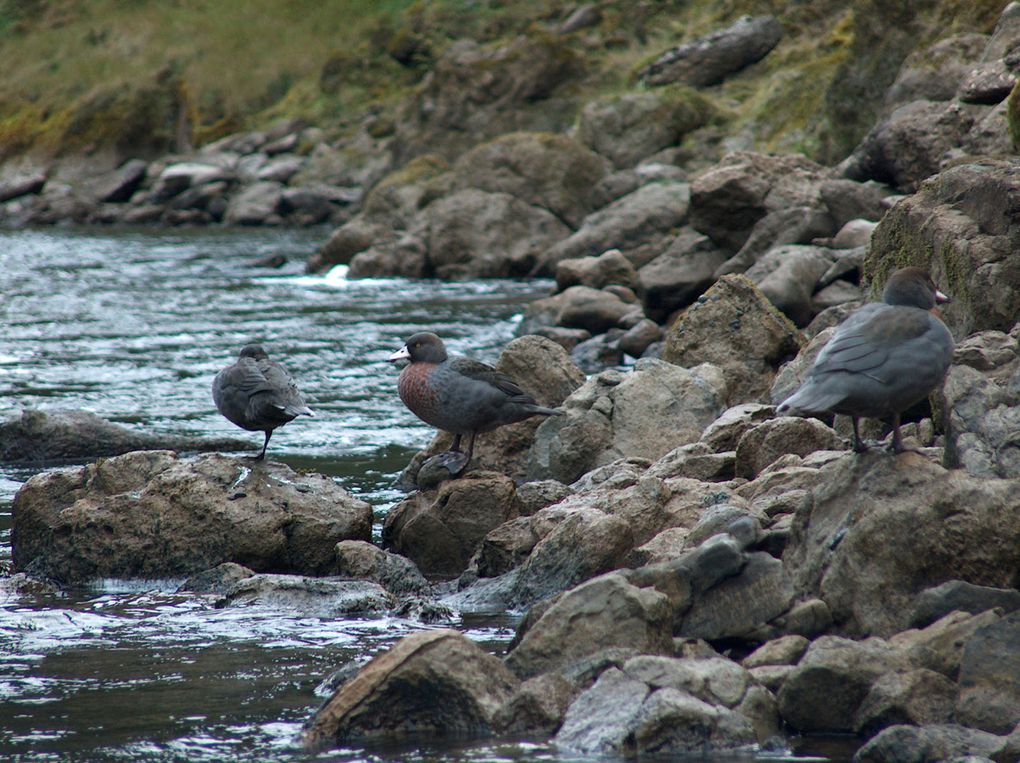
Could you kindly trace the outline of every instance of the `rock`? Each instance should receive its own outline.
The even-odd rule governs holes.
[[[685,222],[689,207],[690,187],[686,182],[661,181],[648,183],[587,216],[575,232],[553,246],[544,254],[541,267],[536,271],[536,275],[553,275],[556,264],[562,260],[597,255],[614,248],[622,251],[625,255],[634,250],[671,236],[673,230]]]
[[[955,96],[959,83],[965,78],[970,68],[979,60],[989,40],[988,35],[970,33],[955,35],[939,40],[925,48],[914,51],[905,59],[894,81],[886,92],[883,111],[887,115],[898,107],[914,101],[949,101]]]
[[[341,197],[330,189],[316,186],[300,186],[283,188],[279,211],[292,223],[305,226],[313,225],[334,219],[342,209],[350,205],[350,200]]]
[[[595,4],[582,4],[576,8],[562,24],[558,30],[560,34],[571,34],[586,28],[596,26],[601,23],[603,18],[601,10]]]
[[[5,176],[0,181],[0,203],[21,197],[40,193],[46,185],[47,179],[46,173],[42,171],[36,171],[12,177]]]
[[[364,199],[362,214],[366,221],[399,231],[411,231],[421,211],[432,201],[453,191],[453,178],[448,161],[434,154],[426,154],[417,157],[380,179]]]
[[[642,319],[619,338],[618,345],[621,350],[632,357],[639,358],[652,344],[661,340],[663,333],[658,324],[648,319]]]
[[[1020,445],[1011,434],[1020,423],[1020,390],[1016,390],[1015,377],[1020,365],[1020,344],[1016,335],[990,331],[973,335],[960,343],[938,399],[938,407],[942,412],[946,437],[945,464],[952,466],[960,466],[970,473],[978,476],[1020,478]]]
[[[998,621],[1001,616],[994,611],[990,610],[973,616],[963,612],[952,612],[923,629],[901,631],[890,638],[889,643],[909,657],[913,665],[936,671],[954,681],[958,679],[965,646],[976,632]]]
[[[849,304],[853,305],[855,309],[863,303],[864,294],[859,286],[844,280],[840,279],[831,283],[814,294],[811,301],[811,308],[817,318],[825,311],[831,308]],[[813,336],[819,326],[824,327],[838,325],[845,317],[841,312],[836,320],[833,315],[828,316],[829,320],[823,323],[816,323],[813,319],[804,330],[805,335]]]
[[[709,237],[717,246],[731,254],[741,249],[748,240],[758,221],[773,213],[783,214],[784,210],[797,208],[790,223],[803,226],[803,222],[812,216],[811,210],[828,212],[820,195],[823,180],[828,176],[823,167],[799,155],[771,155],[740,151],[727,154],[720,162],[694,179],[690,188],[690,225]],[[772,225],[768,236],[760,235],[754,257],[776,243],[807,243],[815,236],[827,235],[810,225],[802,230],[803,241],[787,235],[783,241],[778,240],[779,231],[786,226]]]
[[[211,569],[195,574],[186,579],[177,590],[181,592],[191,592],[201,594],[216,594],[222,596],[241,580],[257,575],[251,569],[232,562],[226,562]]]
[[[350,540],[338,543],[335,548],[336,558],[336,575],[377,583],[390,593],[397,595],[420,595],[429,592],[429,584],[414,564],[407,558],[387,552],[366,541]]]
[[[562,134],[518,132],[502,135],[465,153],[454,165],[457,189],[473,188],[491,193],[508,194],[531,206],[544,209],[571,228],[579,226],[584,218],[606,203],[596,189],[607,171],[607,164],[603,158],[573,139]]]
[[[370,505],[354,498],[325,475],[299,474],[277,462],[262,462],[253,467],[247,462],[214,454],[183,460],[170,451],[142,451],[114,457],[84,467],[46,472],[27,480],[14,499],[13,554],[15,569],[67,583],[103,577],[175,577],[205,570],[231,560],[259,572],[292,572],[302,574],[327,574],[333,567],[333,549],[339,540],[370,538],[372,513]]]
[[[619,342],[624,333],[622,329],[615,328],[579,343],[571,351],[571,358],[582,371],[587,374],[595,374],[607,369],[622,366],[624,361],[624,354]]]
[[[571,329],[555,326],[539,326],[535,321],[529,324],[529,330],[519,334],[532,334],[546,338],[561,346],[569,353],[580,343],[591,338],[591,333],[583,329]]]
[[[217,605],[221,607],[247,605],[258,605],[297,612],[302,616],[326,619],[376,615],[392,610],[397,604],[396,598],[377,584],[360,581],[344,581],[320,578],[310,578],[297,575],[256,574],[240,579],[229,587]]]
[[[278,215],[280,209],[282,197],[282,187],[279,183],[263,181],[245,187],[238,193],[231,197],[224,219],[228,224],[241,225],[261,225],[279,222]]]
[[[438,57],[425,78],[398,114],[394,144],[399,162],[426,152],[434,152],[452,159],[478,143],[515,130],[565,132],[576,116],[576,104],[568,97],[559,97],[559,90],[584,74],[583,60],[572,48],[568,40],[555,35],[522,35],[504,44],[484,46],[466,39],[453,43]]]
[[[861,183],[844,178],[831,178],[822,181],[819,190],[820,195],[833,220],[835,230],[839,230],[851,221],[859,219],[876,222],[880,220],[887,210],[886,197],[892,192],[887,186],[873,181]]]
[[[834,636],[823,636],[813,642],[804,656],[785,680],[778,696],[780,714],[791,728],[802,733],[819,732],[849,732],[853,730],[855,716],[876,681],[882,676],[898,668],[909,667],[907,658],[880,639],[871,639],[861,642]]]
[[[231,182],[235,179],[231,172],[213,164],[209,164],[194,162],[171,163],[165,167],[156,179],[149,194],[149,200],[154,203],[163,203],[184,191],[195,186],[223,181]]]
[[[699,87],[718,84],[730,75],[765,57],[779,42],[783,35],[783,25],[774,16],[743,16],[729,27],[668,50],[653,62],[642,69],[639,76],[642,81],[652,86],[680,82]]]
[[[943,675],[931,670],[922,668],[903,671],[896,671],[879,677],[872,686],[857,711],[854,723],[854,731],[863,736],[872,737],[883,728],[901,724],[926,725],[952,722],[957,686]]]
[[[695,231],[689,227],[684,227],[663,252],[639,269],[637,274],[642,293],[646,312],[660,321],[675,311],[690,304],[713,283],[715,270],[727,259],[726,254],[717,248],[708,237]]]
[[[579,285],[597,289],[601,289],[611,284],[616,284],[634,288],[637,284],[637,275],[632,264],[617,250],[610,250],[597,257],[585,257],[560,261],[556,266],[555,275],[557,288],[562,291],[572,286]]]
[[[377,244],[354,255],[351,260],[348,273],[349,278],[390,277],[395,276],[411,278],[424,278],[430,275],[426,243],[416,235],[408,234],[397,239]]]
[[[1020,721],[1020,659],[1016,647],[1020,633],[1020,613],[1014,612],[978,630],[968,639],[964,647],[959,676],[959,694],[956,700],[954,720],[967,726],[998,734],[1009,734]]]
[[[797,326],[805,326],[814,315],[812,297],[818,283],[834,261],[829,249],[813,246],[789,245],[771,249],[748,270],[745,274],[775,306],[788,316]]]
[[[737,476],[753,479],[768,466],[790,452],[802,456],[820,450],[844,450],[845,446],[841,437],[831,428],[816,419],[784,416],[761,423],[751,428],[740,438],[736,450],[735,472]]]
[[[887,728],[860,748],[854,757],[854,763],[899,763],[903,761],[916,761],[923,763],[942,761],[959,760],[959,756],[982,755],[994,755],[1004,747],[1004,740],[992,734],[954,724],[939,724],[924,726],[898,725]]]
[[[1020,592],[1013,588],[997,588],[976,585],[959,580],[952,580],[926,590],[917,596],[911,619],[911,626],[923,627],[955,611],[969,612],[975,614],[996,608],[1008,613],[1020,609]]]
[[[37,462],[79,460],[118,455],[140,450],[167,448],[188,451],[245,450],[251,446],[246,441],[230,438],[211,439],[152,435],[135,431],[108,421],[88,411],[56,409],[44,410],[24,409],[20,416],[0,422],[0,462]]]
[[[735,451],[714,452],[703,443],[698,442],[681,446],[671,451],[652,464],[647,472],[648,476],[667,478],[674,477],[689,478],[705,482],[726,481],[734,478]]]
[[[906,192],[912,192],[927,178],[939,172],[942,155],[960,143],[975,121],[975,107],[955,102],[914,101],[898,108],[884,121],[874,127],[841,166],[846,177],[856,181],[875,180],[889,184]]]
[[[780,561],[760,551],[748,555],[746,563],[738,574],[721,581],[696,598],[690,610],[685,614],[675,630],[678,635],[695,638],[703,638],[709,641],[749,636],[755,629],[786,611],[793,602],[796,593]]]
[[[524,319],[519,329],[520,334],[532,333],[535,328],[544,325],[555,325],[568,328],[582,329],[592,334],[600,334],[618,325],[623,318],[633,310],[633,306],[626,303],[617,296],[608,291],[579,285],[570,287],[554,296],[533,301],[525,309]]]
[[[970,69],[961,81],[957,91],[957,98],[964,103],[995,105],[1005,100],[1009,95],[1017,81],[1016,75],[1008,68],[1005,60],[983,61]]]
[[[565,415],[548,419],[538,427],[528,461],[528,479],[556,479],[569,484],[592,469],[621,457],[638,456],[655,460],[679,444],[696,441],[704,428],[721,413],[726,386],[718,369],[706,365],[690,369],[677,367],[659,360],[640,359],[629,374],[607,371],[589,380],[564,402]]]
[[[433,630],[407,636],[390,649],[376,656],[319,709],[303,731],[302,740],[306,747],[316,749],[354,739],[379,738],[396,734],[463,735],[492,734],[496,713],[511,697],[520,684],[498,658],[488,654],[462,634],[451,630]]]
[[[386,516],[383,527],[383,544],[411,560],[427,576],[453,577],[462,572],[478,546],[489,531],[518,514],[513,480],[499,474],[443,482],[435,492],[420,492],[413,494],[392,508]]]
[[[715,116],[716,110],[712,102],[697,92],[686,88],[672,88],[658,91],[631,92],[609,96],[587,103],[581,111],[577,129],[578,138],[585,144],[610,160],[618,168],[629,168],[660,150],[679,144],[687,133],[704,126]]]
[[[94,180],[90,189],[98,201],[105,203],[123,203],[129,201],[133,195],[141,186],[145,178],[148,167],[148,163],[140,159],[129,159],[115,170],[104,174]],[[0,191],[0,202],[4,194]]]
[[[286,184],[297,174],[302,170],[306,161],[303,157],[295,156],[281,156],[270,160],[255,173],[258,181]]]
[[[768,420],[774,415],[774,406],[757,403],[746,403],[729,408],[710,424],[706,427],[701,436],[700,441],[715,452],[735,450],[742,436],[750,429],[758,424]]]
[[[829,605],[834,619],[846,632],[886,635],[908,628],[915,598],[921,591],[951,579],[998,587],[1011,586],[1020,563],[1020,530],[1007,521],[1018,499],[1013,481],[972,477],[961,471],[948,471],[915,453],[888,459],[877,454],[860,457],[842,457],[821,467],[811,500],[798,509],[784,562],[800,591],[817,593]]]
[[[835,226],[829,213],[821,206],[794,206],[768,211],[755,222],[748,236],[737,252],[716,269],[715,276],[746,272],[759,261],[767,257],[773,249],[787,245],[805,244],[827,240],[828,236],[833,233]]]
[[[558,673],[545,673],[524,681],[508,702],[501,707],[494,718],[494,726],[503,733],[510,734],[549,735],[555,733],[561,724],[567,709],[574,696],[574,689],[570,681]]]
[[[546,507],[554,504],[572,495],[574,491],[568,486],[556,480],[528,481],[517,487],[517,497],[520,504],[520,513],[525,517],[529,516]]]
[[[777,369],[785,361],[797,354],[802,340],[795,328],[745,276],[724,276],[697,301],[667,332],[663,360],[688,368],[701,363],[711,363],[723,370],[727,388],[726,402],[730,405],[751,402],[768,402],[768,392]]]
[[[506,193],[490,193],[474,189],[465,189],[435,201],[422,212],[423,222],[427,229],[428,260],[431,272],[438,277],[461,279],[522,276],[534,269],[542,252],[569,234],[569,229],[550,212],[530,205]]]
[[[786,635],[770,641],[762,645],[742,660],[740,664],[749,669],[763,666],[774,665],[791,666],[797,663],[809,647],[810,642],[802,636],[796,635]]]
[[[568,665],[608,647],[633,648],[642,653],[669,654],[672,650],[671,632],[672,612],[666,596],[649,588],[639,588],[628,583],[619,574],[611,573],[580,584],[557,599],[525,633],[506,658],[506,664],[515,675],[525,678],[563,669]]]

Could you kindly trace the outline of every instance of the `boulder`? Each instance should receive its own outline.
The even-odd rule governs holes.
[[[279,462],[249,462],[213,454],[185,460],[168,451],[139,451],[103,460],[83,467],[45,472],[28,480],[16,494],[13,506],[13,562],[18,570],[68,583],[104,577],[176,577],[204,570],[231,560],[259,572],[290,572],[313,575],[329,573],[334,567],[334,545],[344,539],[369,540],[373,513],[369,504],[356,499],[324,475],[297,473]]]
[[[518,132],[500,136],[465,153],[454,165],[455,184],[458,189],[472,188],[491,193],[508,194],[531,206],[544,209],[571,228],[579,226],[584,218],[602,206],[606,201],[598,192],[599,184],[608,170],[604,159],[580,143],[563,134]]]
[[[783,25],[774,16],[743,16],[729,27],[672,48],[641,70],[639,76],[642,81],[652,86],[680,82],[699,87],[714,85],[721,82],[728,76],[764,58],[779,42],[783,35]]]
[[[129,159],[117,168],[94,179],[91,184],[90,189],[98,201],[105,203],[123,203],[129,201],[133,195],[141,186],[145,179],[149,164],[142,159]],[[0,201],[4,200],[0,191]]]
[[[306,747],[317,749],[354,739],[389,738],[419,734],[433,738],[438,735],[463,736],[492,734],[496,713],[511,697],[520,683],[497,658],[487,653],[464,635],[452,630],[432,630],[407,636],[388,650],[376,656],[345,684],[317,711],[304,730],[302,740]]]
[[[912,53],[904,60],[894,81],[885,94],[883,109],[886,116],[899,107],[915,101],[949,101],[953,99],[961,82],[983,53],[989,40],[987,34],[967,33],[947,37]]]
[[[622,457],[659,458],[679,444],[696,441],[705,427],[721,413],[727,387],[718,369],[707,365],[685,369],[654,359],[641,359],[629,374],[606,371],[590,379],[564,402],[565,415],[548,419],[538,427],[529,457],[527,474],[531,480],[551,478],[569,483],[594,468]]]
[[[955,611],[976,614],[992,609],[998,609],[1006,613],[1020,609],[1020,591],[1014,588],[998,588],[976,585],[959,580],[952,580],[934,587],[927,589],[917,596],[910,623],[915,626],[925,626]]]
[[[429,272],[440,278],[455,279],[525,276],[536,267],[543,252],[570,233],[569,228],[551,213],[505,193],[492,193],[475,189],[465,189],[436,200],[421,212],[428,252]]]
[[[1020,425],[1020,393],[1014,381],[1020,365],[1020,330],[1007,335],[997,331],[986,331],[970,336],[957,347],[952,365],[938,397],[938,407],[941,411],[946,435],[945,462],[947,466],[960,467],[977,476],[1015,478],[1020,476],[1020,445],[1012,435]]]
[[[818,594],[828,605],[837,624],[850,633],[889,635],[909,627],[915,597],[923,590],[955,578],[980,585],[1010,587],[1020,569],[1020,529],[1007,520],[1019,507],[1014,481],[973,477],[961,471],[948,471],[914,452],[892,457],[877,453],[860,456],[844,456],[821,467],[811,498],[798,509],[783,561],[799,590]]]
[[[849,732],[853,730],[856,714],[875,683],[884,675],[896,669],[910,667],[906,656],[880,639],[857,641],[835,636],[823,636],[813,642],[804,656],[783,683],[778,695],[780,715],[793,730],[804,732]]]
[[[888,187],[875,181],[857,182],[844,178],[831,178],[822,181],[819,190],[821,198],[832,217],[834,230],[838,230],[852,220],[859,219],[876,222],[881,219],[887,210],[886,197],[892,192]]]
[[[871,687],[856,713],[854,723],[854,731],[863,736],[871,737],[882,729],[890,726],[907,723],[919,726],[952,722],[957,690],[956,684],[940,673],[925,668],[895,671],[879,677]]]
[[[409,558],[426,576],[453,577],[464,571],[475,550],[489,531],[518,515],[518,511],[513,481],[503,475],[487,474],[443,482],[436,491],[414,493],[389,511],[384,521],[382,536],[384,545]]]
[[[595,289],[601,289],[611,284],[621,285],[633,289],[637,284],[637,274],[632,264],[617,250],[610,250],[597,257],[585,257],[560,261],[557,265],[555,271],[556,286],[561,291],[577,284]]]
[[[31,171],[12,176],[4,175],[0,180],[0,203],[26,196],[40,193],[46,185],[48,175],[43,171]]]
[[[757,403],[745,403],[730,407],[705,428],[699,441],[703,443],[713,452],[728,451],[735,451],[740,440],[747,431],[761,423],[771,419],[774,415],[775,411],[773,406]]]
[[[787,635],[767,642],[745,657],[741,662],[742,666],[749,669],[757,667],[772,665],[794,665],[798,662],[811,644],[805,637],[797,635]]]
[[[678,309],[688,306],[714,282],[714,271],[727,260],[727,255],[715,246],[708,237],[685,225],[664,251],[639,269],[637,275],[646,312],[658,320],[663,320]]]
[[[567,709],[574,696],[574,688],[572,683],[562,675],[554,672],[542,674],[524,681],[510,699],[500,708],[494,719],[494,724],[502,733],[522,735],[538,735],[547,736],[553,734],[561,724]]]
[[[967,726],[998,734],[1009,734],[1020,722],[1020,654],[1017,649],[1020,638],[1020,613],[1014,612],[978,630],[967,640],[963,650],[959,676],[959,694],[956,699],[955,720]]]
[[[335,547],[336,561],[335,574],[344,577],[377,583],[390,593],[397,595],[420,595],[428,593],[430,586],[413,562],[405,557],[387,552],[368,542],[357,540],[348,540],[339,542]]]
[[[247,441],[231,438],[210,439],[147,434],[110,422],[88,411],[56,409],[45,410],[25,409],[20,416],[0,422],[0,462],[35,462],[81,460],[125,454],[133,451],[164,448],[187,451],[245,450],[251,446]]]
[[[657,323],[649,319],[643,319],[627,330],[619,339],[618,344],[620,350],[634,358],[640,358],[654,344],[661,341],[663,334],[662,330]]]
[[[192,187],[222,181],[231,182],[235,179],[232,172],[214,164],[195,162],[181,162],[169,164],[163,169],[155,180],[149,193],[149,201],[157,204],[164,203],[173,197]]]
[[[675,229],[686,221],[689,205],[690,187],[687,183],[671,180],[663,180],[642,185],[635,190],[587,216],[576,231],[553,246],[544,254],[541,265],[536,271],[536,275],[553,275],[555,266],[562,260],[588,256],[596,256],[610,249],[620,249],[626,256],[643,247],[652,247],[657,255],[665,246],[665,242]],[[644,263],[634,261],[637,267]]]
[[[637,588],[618,574],[610,573],[581,584],[562,595],[530,626],[506,658],[506,664],[515,675],[526,678],[562,669],[607,647],[633,648],[642,654],[671,654],[672,611],[666,596],[650,588]]]
[[[860,748],[854,756],[854,763],[900,763],[906,761],[916,761],[920,763],[937,763],[941,761],[986,761],[991,756],[1003,761],[1010,758],[998,758],[997,754],[1006,749],[1006,739],[989,733],[953,724],[935,724],[923,726],[898,725],[887,728]]]
[[[678,145],[686,134],[707,124],[717,112],[711,101],[692,89],[679,87],[654,91],[632,92],[609,96],[587,103],[581,110],[577,130],[579,140],[610,160],[616,168],[632,168],[641,160],[667,147]]]
[[[519,335],[530,333],[540,327],[553,325],[566,328],[582,329],[592,334],[601,334],[619,325],[623,318],[634,311],[634,306],[625,302],[618,296],[610,291],[578,285],[569,287],[558,294],[531,302],[525,309],[524,318],[518,330]]]
[[[745,276],[724,276],[697,300],[667,332],[663,360],[680,366],[691,367],[701,363],[710,363],[721,369],[726,381],[728,405],[753,402],[769,402],[769,390],[779,366],[797,354],[803,340],[796,329]]]
[[[813,295],[819,282],[834,262],[830,249],[816,246],[789,245],[772,248],[744,273],[777,308],[799,326],[806,326],[814,316]]]
[[[397,606],[397,598],[377,584],[368,582],[305,577],[300,575],[256,574],[242,578],[229,587],[217,603],[218,607],[257,605],[299,613],[303,617],[312,617],[324,619],[377,616],[392,610]]]
[[[260,181],[249,186],[244,187],[230,199],[224,218],[226,223],[234,225],[262,225],[280,222],[279,212],[281,207],[283,188],[279,182]]]
[[[571,358],[585,374],[595,374],[607,369],[623,366],[624,360],[624,353],[619,342],[625,332],[619,328],[613,328],[604,333],[581,342],[576,345],[571,351]]]
[[[784,416],[761,423],[747,430],[737,443],[735,469],[736,476],[753,479],[768,466],[783,456],[790,453],[802,456],[821,450],[844,450],[845,446],[841,437],[831,428],[816,419]]]

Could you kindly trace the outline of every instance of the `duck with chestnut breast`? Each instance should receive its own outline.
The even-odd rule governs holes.
[[[951,301],[936,286],[927,272],[921,268],[911,267],[895,271],[888,280],[880,302],[869,303],[853,313],[841,324],[817,357],[801,387],[778,406],[777,412],[813,415],[827,412],[850,415],[853,424],[855,453],[869,449],[859,435],[859,418],[891,418],[893,434],[891,450],[898,453],[904,450],[899,428],[901,412],[923,399],[942,382],[952,359],[954,344],[949,330],[933,311],[937,304]]]
[[[445,463],[451,474],[461,474],[470,461],[477,434],[538,415],[544,416],[561,415],[559,411],[541,406],[533,397],[524,392],[514,379],[483,362],[462,356],[449,356],[441,338],[432,332],[419,332],[411,336],[402,348],[389,357],[390,362],[405,360],[411,361],[400,373],[398,384],[399,396],[406,406],[423,421],[455,436]],[[466,452],[459,450],[463,436],[469,437]]]
[[[263,460],[273,431],[301,415],[314,416],[313,412],[307,407],[293,379],[281,365],[271,360],[260,344],[249,344],[242,348],[237,361],[223,369],[216,376],[211,387],[214,402],[220,414],[236,425],[248,431],[263,431],[265,435],[263,447],[256,460]]]

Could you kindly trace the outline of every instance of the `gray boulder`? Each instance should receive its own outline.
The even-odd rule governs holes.
[[[806,326],[814,315],[813,295],[821,279],[833,263],[834,259],[830,249],[814,246],[789,245],[772,248],[744,273],[777,308],[799,326]]]
[[[784,416],[766,421],[751,428],[742,435],[736,447],[735,474],[752,480],[767,467],[783,456],[791,453],[801,456],[821,450],[844,450],[845,446],[841,437],[831,428],[816,419]]]
[[[671,313],[690,304],[714,282],[716,269],[727,259],[727,255],[713,244],[708,237],[686,226],[676,236],[663,252],[640,268],[637,273],[646,313],[660,321],[665,320]]]
[[[67,583],[103,577],[175,577],[205,570],[231,560],[259,572],[291,572],[311,575],[326,574],[333,569],[335,543],[347,539],[369,540],[373,513],[369,504],[356,499],[324,475],[298,474],[279,462],[251,463],[217,454],[182,460],[170,451],[140,451],[114,457],[83,467],[45,472],[27,480],[14,499],[13,556],[15,569]]]
[[[226,223],[236,225],[254,225],[277,224],[282,220],[279,215],[283,193],[283,186],[277,182],[261,181],[244,187],[230,199],[224,218]]]
[[[956,699],[955,720],[967,726],[998,734],[1009,734],[1020,722],[1020,652],[1016,649],[1020,639],[1020,613],[1014,612],[976,631],[967,641],[963,651],[959,677],[959,695]]]
[[[957,689],[955,683],[942,674],[926,668],[894,671],[879,677],[871,687],[857,710],[854,721],[854,732],[869,737],[889,726],[908,723],[919,726],[952,722]]]
[[[985,761],[991,757],[997,760],[1006,761],[1016,756],[998,758],[1007,747],[1008,742],[1004,738],[989,733],[955,724],[935,724],[926,726],[900,725],[889,727],[867,742],[854,756],[854,763],[900,763],[904,761],[916,761],[920,763],[938,763],[942,761],[975,761]]]
[[[336,561],[335,574],[343,577],[372,582],[380,585],[387,591],[396,595],[420,595],[429,593],[429,584],[413,562],[405,557],[387,552],[368,542],[357,540],[348,540],[339,542],[335,547]]]
[[[391,611],[397,606],[397,599],[378,584],[360,581],[347,581],[323,578],[310,578],[298,575],[256,574],[244,578],[231,585],[217,603],[218,607],[231,607],[249,605],[257,605],[293,611],[304,617],[313,617],[325,619],[378,616]]]
[[[637,284],[637,274],[632,264],[617,250],[609,250],[598,256],[564,260],[558,263],[555,270],[556,287],[561,291],[573,286],[580,285],[596,289],[601,289],[611,284],[621,285],[633,289]]]

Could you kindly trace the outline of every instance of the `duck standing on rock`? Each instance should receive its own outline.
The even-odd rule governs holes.
[[[263,460],[273,431],[300,415],[314,416],[313,412],[307,407],[293,379],[281,365],[271,360],[260,344],[249,344],[242,348],[237,361],[219,372],[213,381],[212,394],[217,410],[232,423],[246,430],[265,432],[265,438],[262,450],[256,459]]]
[[[455,435],[451,450],[437,457],[453,476],[463,472],[471,458],[476,435],[537,415],[547,416],[562,415],[559,411],[541,406],[533,397],[524,392],[514,379],[487,364],[467,357],[449,356],[440,337],[430,332],[419,332],[411,336],[402,348],[389,357],[389,361],[411,360],[399,375],[398,388],[400,399],[417,416],[430,425]],[[466,454],[460,450],[461,437],[469,436]]]
[[[898,453],[905,450],[899,430],[901,412],[923,399],[942,382],[951,362],[954,346],[949,330],[933,310],[937,304],[951,301],[936,286],[927,272],[921,268],[911,267],[894,271],[886,284],[881,302],[866,304],[847,318],[820,352],[800,388],[778,406],[777,412],[811,415],[829,412],[851,416],[854,434],[854,452],[865,452],[868,448],[859,435],[859,417],[891,418],[893,433],[891,451]]]

